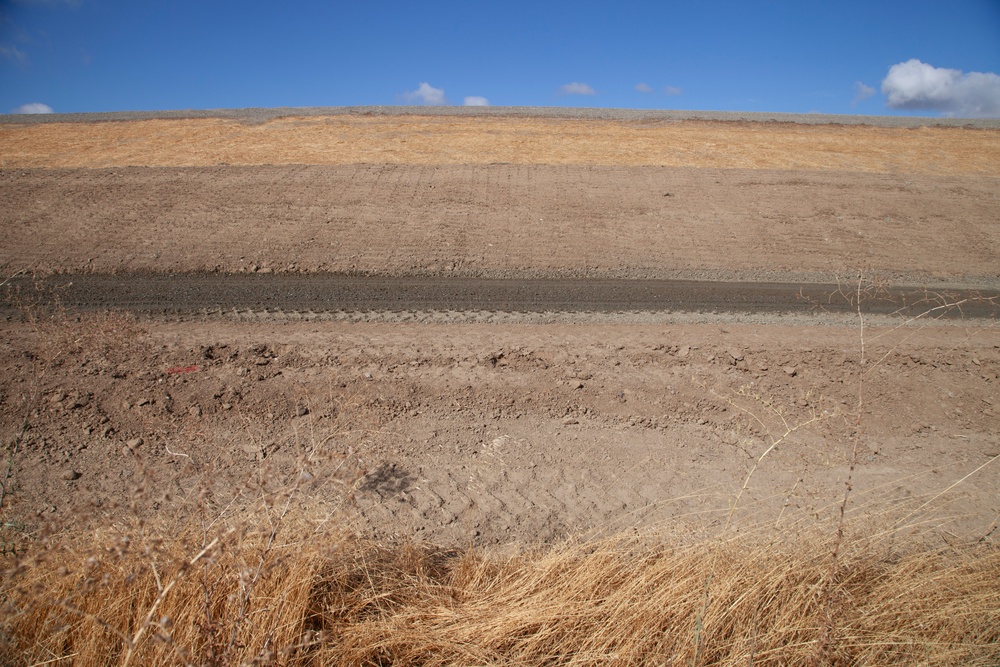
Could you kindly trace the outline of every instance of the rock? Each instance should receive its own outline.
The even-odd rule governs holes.
[[[137,437],[129,440],[125,444],[129,450],[133,451],[137,449],[142,445],[144,441],[141,437]]]
[[[296,409],[296,416],[301,417],[305,416],[309,414],[309,408],[304,405],[299,405]]]
[[[69,481],[77,480],[82,476],[81,472],[73,470],[66,470],[61,475],[62,479]]]
[[[266,456],[263,447],[258,443],[251,441],[247,441],[240,445],[241,450],[246,454],[249,461],[254,461],[259,458],[262,459]]]
[[[190,416],[197,417],[202,417],[202,411],[199,405],[194,405],[189,408],[188,412]]]
[[[797,369],[792,366],[784,366],[782,369],[788,376],[793,377],[797,375]]]
[[[743,361],[744,357],[743,353],[738,350],[732,349],[728,351],[729,356],[735,361]]]
[[[688,356],[690,352],[690,347],[686,345],[679,347],[677,352],[677,356],[683,358]]]
[[[576,418],[570,417],[566,417],[568,418],[563,419],[562,424],[565,425],[574,425],[579,424],[579,422]]]

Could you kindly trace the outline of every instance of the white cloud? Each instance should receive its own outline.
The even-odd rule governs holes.
[[[442,89],[438,89],[431,86],[425,82],[421,82],[417,90],[409,92],[403,93],[403,99],[409,103],[414,104],[433,106],[440,106],[449,104]]]
[[[49,114],[54,113],[54,110],[48,105],[41,103],[29,103],[20,106],[12,110],[11,113],[18,114]]]
[[[867,85],[860,81],[856,81],[853,86],[854,94],[851,104],[852,108],[859,103],[873,96],[877,92],[874,88]]]
[[[673,96],[682,95],[682,89],[678,87],[674,86],[666,86],[664,89],[664,93],[667,95]]]
[[[490,104],[488,99],[484,97],[478,96],[468,96],[464,98],[464,106],[489,106]]]
[[[27,55],[23,52],[13,46],[0,46],[0,56],[4,57],[19,63],[24,63],[27,59]]]
[[[634,88],[635,90],[641,93],[652,93],[652,88],[648,84],[644,83],[637,83]]]
[[[896,109],[921,110],[936,110],[948,116],[975,117],[1000,117],[1000,76],[994,73],[969,72],[965,73],[960,70],[935,67],[914,59],[891,66],[881,86],[882,93],[887,96],[887,106]]]
[[[572,83],[566,84],[560,87],[559,92],[564,95],[593,95],[597,93],[591,86],[585,83],[573,82]]]

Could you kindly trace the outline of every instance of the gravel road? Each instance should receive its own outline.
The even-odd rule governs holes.
[[[364,277],[336,275],[122,274],[59,276],[48,279],[40,298],[72,309],[89,310],[117,309],[145,313],[224,312],[228,311],[335,312],[406,312],[432,310],[452,311],[600,313],[678,311],[682,312],[761,313],[856,312],[857,292],[830,284],[752,283],[645,280],[497,280],[458,278],[418,278]],[[995,317],[1000,314],[1000,290],[931,292],[915,287],[890,287],[862,294],[861,305],[863,313],[917,315],[944,303],[966,302],[961,308],[941,309],[938,314],[955,317]],[[14,290],[22,294],[34,294],[35,284],[26,277],[12,280]]]

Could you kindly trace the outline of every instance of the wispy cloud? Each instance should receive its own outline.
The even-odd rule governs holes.
[[[17,4],[36,5],[48,5],[52,6],[57,5],[65,5],[76,8],[83,4],[83,0],[15,0]]]
[[[0,56],[19,63],[25,63],[27,60],[27,55],[22,51],[13,46],[8,46],[0,45]]]
[[[16,114],[49,114],[54,113],[54,110],[49,106],[45,104],[35,102],[37,103],[30,103],[22,105],[12,110],[11,113]]]
[[[853,107],[875,95],[876,91],[874,88],[867,85],[860,81],[856,81],[853,86],[854,94],[851,105]]]
[[[588,84],[579,82],[571,82],[560,87],[559,92],[564,95],[595,95],[596,91]]]
[[[434,106],[440,106],[449,104],[442,89],[435,88],[426,82],[421,82],[417,90],[404,93],[402,96],[405,101],[411,104]]]
[[[635,85],[634,88],[637,91],[641,93],[647,93],[647,94],[652,92],[652,88],[646,83],[642,82]]]
[[[488,99],[484,97],[480,96],[468,96],[464,98],[463,106],[489,106],[490,104]]]
[[[666,86],[663,90],[664,94],[671,96],[677,96],[682,94],[682,89],[678,87],[674,86]]]
[[[957,69],[937,68],[916,59],[911,60],[891,66],[881,86],[882,93],[887,97],[887,106],[894,109],[919,110],[933,110],[948,116],[979,117],[1000,117],[1000,76],[994,73],[966,72]]]

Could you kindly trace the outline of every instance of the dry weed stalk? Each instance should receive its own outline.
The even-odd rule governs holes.
[[[152,568],[134,569],[144,556],[108,558],[76,576],[50,568],[44,582],[38,582],[39,568],[17,589],[5,584],[7,655],[13,665],[74,654],[76,665],[105,664],[122,660],[120,633],[134,638],[134,664],[388,664],[411,665],[506,664],[688,664],[697,659],[709,665],[810,665],[823,613],[822,586],[828,575],[829,532],[819,531],[802,544],[782,546],[743,539],[678,548],[633,540],[610,540],[498,560],[481,555],[412,547],[387,547],[334,536],[297,543],[294,558],[268,558],[246,612],[255,622],[239,624],[240,562],[228,552],[239,542],[234,534],[213,543],[216,548],[186,562],[202,577],[160,572],[161,581],[177,582],[158,587]],[[1000,551],[988,547],[908,554],[887,559],[866,548],[844,552],[839,581],[838,636],[826,664],[989,664],[1000,657]],[[700,608],[709,566],[713,600],[705,615],[706,640],[699,649],[690,642],[690,624]],[[214,608],[215,633],[231,634],[234,623],[243,628],[231,647],[212,646],[204,619],[206,603]],[[68,604],[41,604],[43,595],[74,600],[87,615],[68,613]],[[162,556],[177,559],[182,555],[168,550]]]

